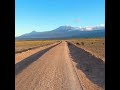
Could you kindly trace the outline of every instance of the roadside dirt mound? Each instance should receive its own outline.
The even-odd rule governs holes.
[[[70,43],[68,45],[70,51],[70,55],[74,66],[76,71],[77,71],[78,76],[81,82],[83,87],[84,87],[84,90],[104,90],[105,88],[105,65],[104,61],[93,56],[89,53],[80,48],[79,48],[74,45]]]

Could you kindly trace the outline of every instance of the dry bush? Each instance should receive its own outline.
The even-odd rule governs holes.
[[[75,44],[80,45],[78,42]]]
[[[84,42],[81,42],[82,45],[84,45]]]

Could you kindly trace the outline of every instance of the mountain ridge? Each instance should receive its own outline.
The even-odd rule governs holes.
[[[25,34],[22,35],[15,38],[17,40],[21,40],[25,39],[23,40],[30,39],[48,39],[52,38],[50,39],[66,38],[82,38],[97,37],[104,37],[105,31],[105,27],[103,26],[87,27],[83,27],[83,28],[78,27],[66,26],[61,26],[55,29],[50,31],[40,32],[35,31],[35,30],[29,33]]]

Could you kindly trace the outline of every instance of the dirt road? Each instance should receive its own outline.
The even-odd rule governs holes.
[[[15,64],[15,90],[105,90],[103,89],[104,87],[104,64],[101,64],[98,59],[95,58],[89,55],[85,52],[76,48],[77,47],[71,46],[73,45],[67,46],[67,44],[64,40],[62,43],[55,45],[28,57],[22,61],[22,60],[19,62]],[[92,69],[92,70],[93,71],[87,70],[88,69]],[[89,60],[87,59],[91,60],[91,62],[87,61]],[[99,75],[93,75],[95,74],[101,74]],[[86,57],[88,57],[88,59],[85,58]],[[92,68],[97,68],[95,69]]]
[[[38,53],[46,49],[47,48],[54,46],[57,44],[61,43],[59,42],[57,42],[55,43],[41,47],[33,49],[23,52],[19,53],[15,53],[15,64],[23,60],[28,57],[29,57],[34,54]]]
[[[46,52],[44,54],[31,64],[20,72],[21,73],[16,74],[15,81],[15,90],[82,90],[82,88],[79,81],[75,71],[73,67],[69,58],[68,51],[67,43],[65,42],[63,42],[58,45],[52,48]]]

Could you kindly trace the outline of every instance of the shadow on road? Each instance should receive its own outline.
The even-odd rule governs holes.
[[[70,55],[72,56],[74,62],[75,62],[78,64],[76,65],[77,69],[83,70],[82,71],[90,81],[91,81],[95,84],[96,84],[101,87],[104,88],[105,88],[105,63],[101,60],[93,56],[89,53],[85,51],[84,50],[77,47],[71,43],[69,43],[68,46],[70,51]]]
[[[33,62],[37,60],[39,58],[45,53],[52,48],[56,46],[62,42],[59,43],[54,45],[48,48],[38,52],[30,56],[19,62],[15,64],[15,76],[19,73],[29,65]]]

